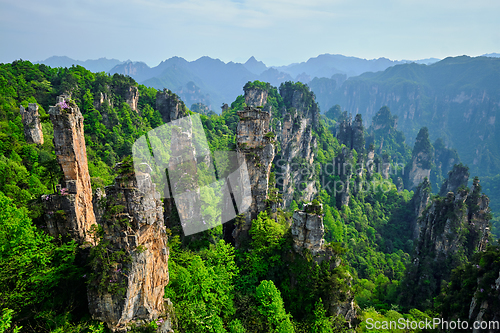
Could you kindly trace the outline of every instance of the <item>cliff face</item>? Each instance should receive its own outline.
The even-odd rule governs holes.
[[[468,167],[461,165],[456,165],[453,169],[449,174],[447,179],[444,182],[439,193],[440,196],[444,196],[450,192],[455,192],[461,187],[466,187],[468,182],[469,176],[469,172]]]
[[[83,117],[78,107],[67,96],[59,96],[55,106],[50,107],[49,112],[54,130],[54,144],[56,156],[64,174],[63,184],[59,187],[60,194],[43,196],[46,207],[46,220],[49,233],[55,237],[59,235],[68,236],[80,242],[91,241],[89,233],[90,227],[97,222],[94,215],[92,199],[92,192],[88,168],[83,126]]]
[[[266,90],[258,89],[245,89],[245,104],[250,107],[257,107],[264,106],[267,102],[268,93]]]
[[[475,251],[482,251],[486,246],[489,235],[488,198],[482,194],[477,178],[471,189],[459,188],[447,193],[446,197],[436,197],[422,213],[415,227],[415,232],[419,232],[412,264],[408,269],[407,280],[408,289],[406,298],[409,304],[420,304],[424,306],[430,305],[433,298],[439,290],[442,280],[448,280],[452,269],[458,267],[466,258],[470,258]],[[428,197],[428,184],[426,192],[423,185],[417,191],[422,199],[417,201],[421,204],[415,206],[418,213]],[[457,166],[450,174],[449,184],[453,183],[457,175],[463,176],[462,168]]]
[[[41,126],[40,117],[38,111],[38,104],[34,103],[29,103],[27,111],[21,104],[20,108],[20,112],[24,128],[24,135],[27,143],[43,144],[44,140]]]
[[[125,99],[126,103],[130,106],[133,111],[138,112],[138,110],[137,105],[138,107],[139,93],[138,88],[135,86],[130,86],[128,90],[125,91]]]
[[[422,128],[417,136],[414,148],[412,154],[412,161],[407,170],[410,169],[407,177],[408,186],[406,187],[410,189],[414,189],[426,178],[430,178],[432,163],[434,157],[432,145],[431,145],[429,140],[427,128]]]
[[[251,191],[253,200],[248,211],[244,215],[244,222],[234,230],[233,236],[236,240],[237,247],[242,239],[248,237],[248,231],[251,226],[251,221],[256,218],[259,212],[266,209],[269,190],[269,179],[271,164],[274,158],[274,148],[272,137],[268,135],[269,129],[270,114],[257,108],[247,107],[242,111],[237,112],[240,119],[237,129],[237,145],[239,153],[244,154],[250,181]]]
[[[167,89],[162,90],[157,93],[156,100],[156,108],[160,113],[164,122],[167,123],[174,120],[178,119],[187,115],[187,110],[184,104],[174,93]]]
[[[339,144],[343,144],[350,149],[354,149],[359,155],[364,153],[365,138],[364,137],[362,119],[360,114],[357,114],[353,120],[350,115],[339,122],[336,134]]]
[[[115,184],[106,188],[105,196],[101,196],[99,203],[104,212],[98,224],[102,227],[100,243],[91,250],[91,266],[93,270],[88,292],[89,309],[94,319],[104,321],[113,332],[124,332],[133,324],[140,325],[165,315],[164,289],[168,282],[168,259],[169,253],[163,217],[163,205],[149,174],[143,173],[134,175],[134,169],[129,165],[119,164],[120,174],[115,180]],[[163,332],[168,331],[167,326]]]
[[[304,249],[308,249],[311,253],[314,256],[325,252],[324,243],[324,229],[322,213],[322,205],[316,206],[309,204],[304,206],[304,210],[302,211],[296,210],[293,215],[293,222],[291,227],[291,231],[294,243],[294,249],[299,253]]]
[[[413,234],[412,232],[413,239],[417,239],[419,237],[421,230],[421,224],[422,220],[420,218],[422,214],[429,202],[431,193],[431,185],[428,179],[424,179],[424,180],[417,188],[412,199],[412,203],[414,208],[414,218],[412,224]]]
[[[284,206],[289,206],[295,195],[302,191],[302,196],[294,199],[298,200],[311,201],[318,190],[315,185],[312,174],[308,173],[303,173],[304,169],[313,170],[314,152],[317,146],[317,139],[312,135],[312,131],[318,127],[319,109],[314,99],[313,93],[306,89],[301,89],[295,86],[285,84],[280,87],[280,94],[286,106],[283,116],[283,123],[278,128],[277,134],[278,140],[281,144],[281,152],[277,155],[274,163],[277,167],[276,174],[277,185],[281,192]],[[299,190],[295,191],[294,187]]]
[[[301,211],[296,210],[293,215],[293,221],[291,229],[294,250],[298,253],[302,253],[305,249],[309,250],[315,263],[320,264],[324,261],[330,261],[330,271],[341,265],[341,260],[339,256],[334,253],[331,248],[325,247],[322,205],[306,204]],[[331,300],[326,303],[329,315],[340,316],[344,317],[351,328],[357,321],[357,312],[359,308],[355,303],[353,293],[348,289],[344,293],[342,300]],[[348,273],[343,277],[345,285],[351,285],[352,278]]]

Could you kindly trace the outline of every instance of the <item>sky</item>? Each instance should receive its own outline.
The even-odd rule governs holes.
[[[178,56],[190,61],[207,56],[225,61],[244,62],[252,55],[270,67],[305,61],[324,53],[340,54],[368,59],[383,57],[393,60],[412,60],[463,55],[476,56],[487,53],[500,52],[500,1],[496,0],[306,0],[109,0],[0,0],[0,62],[4,63],[19,59],[40,61],[54,55],[65,56],[78,60],[96,59],[102,57],[146,62],[151,67],[171,57]]]

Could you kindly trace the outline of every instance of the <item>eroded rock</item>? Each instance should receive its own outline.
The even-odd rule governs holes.
[[[168,269],[169,250],[167,246],[167,237],[163,217],[163,206],[159,194],[148,173],[134,174],[134,168],[125,163],[117,165],[121,172],[113,185],[106,188],[106,197],[102,196],[100,202],[104,211],[99,223],[102,229],[100,242],[91,251],[91,266],[93,271],[88,290],[89,309],[94,319],[106,322],[112,332],[125,332],[133,324],[140,326],[166,315],[164,289],[169,280]]]
[[[188,114],[187,110],[183,102],[174,93],[167,89],[162,90],[164,91],[158,91],[156,98],[156,108],[160,113],[164,122],[167,123],[174,120],[184,117]]]
[[[27,143],[43,144],[44,141],[40,118],[38,110],[38,104],[34,103],[29,103],[27,111],[21,104],[20,108],[20,112],[24,128],[24,133],[25,139]]]
[[[58,96],[57,104],[49,109],[50,118],[54,129],[54,140],[55,153],[64,175],[63,182],[58,189],[58,194],[43,196],[46,209],[46,220],[49,233],[55,237],[59,235],[68,236],[80,243],[92,241],[89,233],[90,227],[96,223],[93,207],[92,191],[88,169],[87,158],[84,134],[83,117],[77,105],[67,96]]]
[[[256,218],[259,212],[266,209],[269,190],[269,179],[271,164],[274,158],[274,152],[273,137],[268,135],[269,129],[270,113],[256,108],[246,107],[244,110],[237,112],[240,119],[237,130],[237,144],[239,152],[245,154],[253,201],[248,211],[244,213],[244,223],[235,229],[234,228],[233,236],[238,247],[240,239],[248,237],[248,231],[251,226],[251,221]]]

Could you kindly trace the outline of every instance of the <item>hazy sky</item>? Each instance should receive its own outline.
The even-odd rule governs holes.
[[[188,60],[194,60],[205,55],[225,61],[245,62],[252,55],[270,65],[281,65],[303,61],[324,53],[340,54],[370,59],[384,57],[394,60],[452,56],[465,54],[473,56],[500,51],[500,0],[398,0],[290,0],[285,1],[263,0],[171,0],[0,0],[0,62],[9,62],[20,58],[33,61],[43,60],[53,55],[65,55],[77,60],[96,59],[102,57],[145,61],[151,67],[172,56],[181,56]]]

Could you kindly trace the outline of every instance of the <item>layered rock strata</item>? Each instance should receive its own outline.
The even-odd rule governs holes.
[[[89,309],[94,319],[106,322],[112,332],[125,332],[134,324],[140,326],[165,315],[164,289],[169,280],[168,269],[169,250],[167,246],[167,237],[163,217],[163,205],[149,173],[134,173],[134,168],[125,163],[117,165],[121,170],[113,185],[106,188],[106,195],[101,197],[100,203],[104,212],[99,223],[102,229],[100,243],[91,251],[91,264],[93,271],[88,290]]]
[[[89,233],[90,227],[96,223],[93,206],[92,192],[88,167],[84,134],[83,117],[77,105],[66,96],[59,96],[55,106],[50,107],[49,112],[54,130],[54,140],[55,153],[64,175],[63,183],[58,188],[58,193],[53,195],[45,195],[42,199],[46,207],[46,219],[48,231],[52,236],[57,237],[58,235],[67,236],[81,243],[92,241]]]
[[[24,128],[24,133],[25,139],[27,143],[43,144],[44,141],[40,118],[38,110],[38,104],[34,103],[29,103],[27,111],[21,104],[20,108],[20,112]]]
[[[298,200],[311,201],[318,190],[315,185],[314,176],[315,168],[313,167],[315,152],[317,145],[317,139],[313,135],[313,131],[317,130],[319,115],[319,108],[314,100],[314,95],[309,91],[298,90],[292,87],[282,86],[280,89],[280,94],[288,107],[283,115],[283,123],[278,125],[277,138],[281,145],[281,152],[277,155],[275,160],[276,170],[276,180],[277,186],[280,190],[284,206],[289,206],[294,199]],[[303,193],[300,197],[298,193]]]
[[[293,222],[291,228],[294,249],[298,252],[300,252],[304,249],[308,249],[314,257],[315,256],[325,251],[324,244],[324,229],[322,213],[322,205],[316,206],[307,203],[304,207],[303,211],[296,210],[293,215]]]
[[[167,123],[174,120],[184,117],[188,114],[187,110],[183,102],[174,93],[167,89],[162,90],[164,91],[159,91],[156,96],[156,108],[160,113],[164,122]]]
[[[244,213],[244,222],[234,230],[233,236],[236,240],[236,245],[239,245],[239,240],[248,236],[248,231],[251,226],[251,221],[256,218],[259,212],[266,209],[269,190],[269,178],[271,166],[274,158],[274,152],[273,137],[268,135],[269,129],[270,113],[256,108],[246,107],[237,113],[240,120],[237,129],[237,145],[239,153],[244,154],[249,176],[252,196],[253,200],[248,211]]]
[[[448,280],[452,270],[460,265],[475,252],[485,250],[490,235],[489,226],[489,199],[481,193],[478,179],[475,179],[471,189],[460,187],[454,192],[448,192],[446,197],[438,197],[432,200],[428,206],[421,214],[414,232],[419,231],[412,263],[408,268],[407,278],[408,290],[405,299],[410,305],[419,304],[428,305],[432,304],[432,300],[443,280]],[[423,187],[420,191],[422,204],[428,196],[429,190],[427,185],[427,191]],[[420,210],[423,204],[415,208]],[[454,177],[452,171],[450,178]]]
[[[130,107],[133,111],[138,112],[138,106],[139,94],[138,87],[134,86],[130,86],[125,92],[125,101]]]

